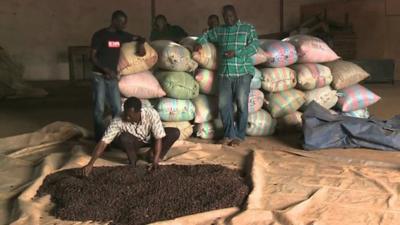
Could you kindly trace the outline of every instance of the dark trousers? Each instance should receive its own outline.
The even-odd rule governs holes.
[[[120,94],[118,86],[118,81],[115,79],[109,80],[105,79],[102,75],[93,74],[93,91],[94,115],[94,124],[95,138],[96,142],[100,141],[104,133],[106,128],[104,122],[104,117],[103,119],[104,114],[106,101],[107,101],[111,108],[113,118],[117,116],[121,113],[121,103]]]
[[[150,154],[154,152],[155,145],[155,141],[153,138],[149,143],[145,143],[133,135],[127,132],[121,133],[116,142],[117,146],[124,150],[128,157],[129,162],[131,165],[135,165],[137,160],[137,154],[140,148],[145,147],[151,146]],[[160,156],[160,161],[165,156],[171,147],[178,139],[180,135],[179,129],[175,128],[165,128],[166,136],[162,140],[162,144]]]
[[[248,101],[250,89],[250,85],[252,77],[251,75],[243,75],[245,76],[233,77],[219,77],[219,112],[223,123],[224,129],[224,138],[237,139],[245,140],[246,131],[248,120]],[[238,109],[236,118],[234,117],[233,106],[234,103],[236,103]]]

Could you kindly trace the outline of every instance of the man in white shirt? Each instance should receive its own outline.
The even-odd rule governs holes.
[[[160,119],[158,112],[154,109],[150,107],[143,108],[140,99],[134,97],[130,97],[125,102],[124,107],[124,111],[121,117],[114,118],[108,127],[103,137],[96,147],[88,164],[82,168],[82,175],[87,176],[91,173],[94,163],[97,159],[104,151],[109,144],[116,138],[115,142],[119,146],[126,152],[130,165],[136,166],[137,157],[136,152],[142,147],[149,145],[152,147],[153,157],[153,168],[157,167],[160,159],[164,157],[171,147],[180,136],[180,131],[176,128],[164,128]]]

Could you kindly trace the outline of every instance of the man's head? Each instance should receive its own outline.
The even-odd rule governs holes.
[[[130,97],[125,101],[124,106],[124,110],[123,119],[126,121],[133,123],[137,123],[141,121],[141,111],[142,105],[141,100],[135,97]]]
[[[238,20],[238,18],[236,12],[236,11],[233,5],[225,5],[223,8],[222,12],[225,24],[229,26],[231,26],[235,25]]]
[[[161,15],[157,15],[155,19],[155,27],[159,29],[160,30],[164,29],[164,27],[166,27],[168,23],[166,18],[165,16],[160,14]]]
[[[121,31],[125,29],[127,24],[127,16],[123,11],[119,10],[115,11],[114,11],[112,15],[112,19],[111,26],[117,30],[117,31]]]
[[[208,18],[208,25],[210,29],[214,28],[218,26],[219,26],[219,17],[217,15],[213,14],[214,15],[210,15]]]

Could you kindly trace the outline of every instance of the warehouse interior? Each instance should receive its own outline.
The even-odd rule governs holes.
[[[109,224],[194,224],[240,224],[313,225],[322,224],[377,225],[396,224],[400,216],[399,199],[400,155],[392,145],[400,144],[400,126],[382,127],[382,132],[391,142],[376,148],[368,148],[359,143],[373,143],[375,132],[365,139],[368,129],[357,142],[342,140],[351,147],[338,147],[306,149],[304,142],[305,118],[288,129],[276,129],[274,134],[249,135],[239,147],[224,146],[211,138],[203,138],[196,129],[197,123],[191,120],[191,132],[187,137],[176,142],[160,165],[218,165],[239,171],[249,191],[240,205],[223,206],[185,213],[183,209],[175,214],[167,210],[160,217],[146,216],[131,217],[126,214],[110,219],[111,210],[103,215],[87,213],[83,216],[51,211],[56,201],[48,196],[37,196],[47,175],[66,169],[81,168],[89,161],[96,144],[93,138],[94,118],[91,49],[91,38],[95,32],[110,25],[111,14],[116,10],[124,10],[128,19],[125,31],[143,37],[151,44],[150,35],[155,17],[160,14],[165,15],[169,24],[181,26],[189,36],[199,37],[204,33],[209,15],[216,14],[223,25],[222,6],[229,4],[234,6],[239,19],[254,26],[259,40],[280,40],[300,33],[320,38],[343,60],[361,68],[368,76],[354,83],[375,95],[376,101],[368,106],[369,116],[363,121],[384,121],[395,117],[400,110],[398,102],[400,71],[400,2],[393,0],[235,0],[204,1],[186,0],[119,0],[55,1],[12,0],[0,1],[0,176],[5,182],[0,187],[0,224]],[[112,147],[96,162],[96,166],[118,166],[126,164],[127,158],[121,149]],[[263,85],[260,107],[279,123],[267,105],[272,101]],[[155,208],[174,207],[167,203],[153,203]],[[228,195],[213,201],[215,205],[226,200]],[[139,160],[139,167],[147,167],[146,160]],[[108,203],[111,209],[124,200]],[[165,195],[172,190],[168,189],[158,191]],[[85,202],[87,208],[98,206]],[[344,89],[331,87],[337,93]],[[305,106],[300,110],[300,105],[295,111],[306,111]],[[255,126],[264,123],[254,120]],[[197,202],[190,198],[191,204]],[[169,213],[176,216],[164,216]],[[331,62],[320,62],[325,65]]]

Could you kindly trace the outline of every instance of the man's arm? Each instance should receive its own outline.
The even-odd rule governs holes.
[[[256,31],[254,27],[255,26],[251,26],[250,31],[249,38],[247,42],[247,46],[243,48],[236,52],[236,56],[243,57],[250,57],[256,53],[259,46],[259,43]]]
[[[91,159],[86,166],[83,167],[81,172],[83,176],[88,176],[92,170],[93,166],[95,162],[100,156],[104,151],[108,145],[108,144],[112,142],[116,136],[120,134],[121,130],[116,121],[117,120],[112,120],[110,125],[107,128],[102,139],[96,146],[94,151],[93,151]]]
[[[196,41],[196,45],[194,47],[194,51],[197,51],[201,49],[201,45],[205,44],[209,42],[213,42],[214,43],[218,41],[218,36],[217,29],[215,28],[206,32],[199,37]]]
[[[132,35],[132,40],[135,41],[136,41],[137,45],[136,43],[136,48],[137,50],[135,54],[141,57],[142,57],[146,54],[146,50],[145,49],[144,44],[146,40],[146,39],[140,36],[134,35]]]
[[[166,135],[165,130],[162,124],[159,114],[154,110],[152,113],[151,121],[152,125],[151,130],[153,137],[154,135],[155,142],[153,158],[153,167],[157,167],[158,164],[160,160],[160,156],[162,147],[162,137],[163,139]]]
[[[91,173],[93,166],[95,162],[101,155],[104,151],[108,145],[106,142],[102,141],[100,141],[96,146],[94,151],[93,151],[91,159],[86,166],[83,167],[81,173],[82,176],[87,176]]]
[[[153,168],[156,168],[157,167],[160,160],[160,156],[162,147],[162,139],[156,139],[155,142],[153,157],[154,157],[153,160]]]

